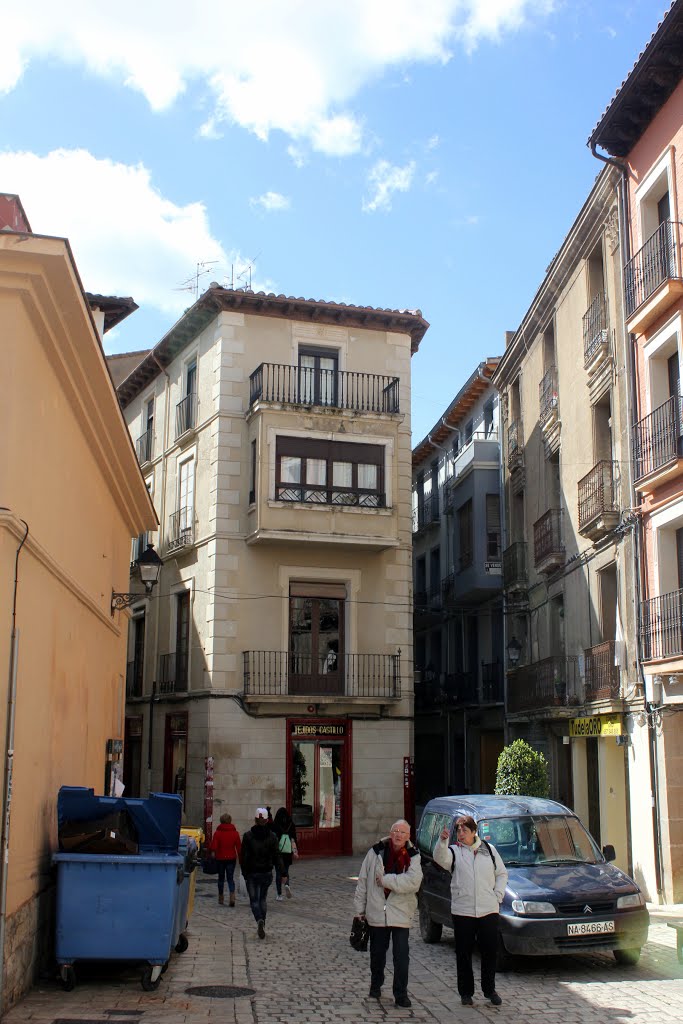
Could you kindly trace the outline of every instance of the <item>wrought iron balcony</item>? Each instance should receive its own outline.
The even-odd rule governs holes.
[[[584,365],[586,369],[594,360],[603,346],[607,345],[608,335],[608,313],[605,293],[599,293],[593,300],[583,318]]]
[[[652,413],[639,421],[633,428],[633,445],[635,468],[635,480],[638,481],[677,462],[683,455],[682,433],[683,429],[683,399],[679,394],[670,398]]]
[[[526,589],[528,585],[527,554],[527,542],[514,542],[506,548],[503,554],[503,578],[505,590],[518,589]]]
[[[188,691],[188,658],[186,652],[173,652],[160,655],[156,685],[157,691],[161,695]]]
[[[482,703],[486,704],[493,703],[502,703],[504,699],[504,671],[503,664],[499,661],[491,663],[482,663]]]
[[[139,464],[143,465],[152,460],[153,450],[153,431],[150,429],[141,435],[136,442],[136,451]]]
[[[545,373],[539,385],[539,422],[542,424],[548,421],[552,416],[556,417],[557,413],[558,399],[557,368],[553,365]]]
[[[608,641],[585,650],[585,698],[587,702],[619,698],[620,684],[619,668],[615,664],[615,641]]]
[[[602,460],[595,465],[591,471],[578,482],[579,533],[594,540],[605,535],[617,525],[619,520],[619,506],[616,493],[615,474],[618,464],[612,461]]]
[[[169,518],[169,532],[166,539],[167,543],[167,551],[172,552],[190,546],[194,544],[194,509],[191,507],[185,507],[173,513]]]
[[[399,396],[400,379],[396,377],[359,372],[321,369],[263,362],[250,376],[250,407],[258,401],[280,404],[330,407],[343,410],[378,413],[400,413]]]
[[[412,529],[413,533],[418,533],[440,522],[440,513],[439,496],[438,491],[419,502],[412,512]]]
[[[197,397],[196,393],[191,393],[176,405],[176,440],[183,435],[196,428],[197,424],[197,412],[198,408]]]
[[[678,278],[676,262],[674,227],[672,221],[668,220],[662,223],[626,265],[624,271],[626,314],[629,318],[645,302],[650,298],[665,281]]]
[[[508,467],[510,471],[523,465],[523,425],[521,419],[517,419],[509,424],[507,434],[507,443]]]
[[[537,572],[545,574],[551,573],[564,564],[565,560],[565,548],[562,539],[562,514],[560,509],[550,509],[534,523],[534,561]]]
[[[654,597],[644,602],[641,607],[640,636],[642,657],[646,661],[660,660],[683,655],[683,588],[675,591]]]
[[[314,664],[309,656],[280,651],[244,651],[243,656],[243,681],[245,698],[268,697],[286,697],[295,695],[314,696],[334,695],[355,698],[398,699],[401,695],[401,654],[346,654],[340,657],[337,670],[324,672],[324,664]]]
[[[578,670],[578,659],[574,656],[553,656],[528,665],[519,667],[508,675],[508,713],[515,713],[559,706],[575,705],[581,702],[580,681]]]
[[[136,658],[127,662],[126,673],[126,698],[141,697],[143,692],[143,685],[144,663],[142,659]]]

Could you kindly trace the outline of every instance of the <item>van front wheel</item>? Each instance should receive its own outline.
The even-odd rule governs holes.
[[[426,902],[423,897],[419,903],[419,926],[421,936],[424,942],[430,944],[439,942],[442,934],[442,925],[434,922],[429,912]]]
[[[635,948],[617,948],[613,949],[613,954],[616,962],[622,965],[631,966],[636,964],[639,960],[641,953],[641,949],[637,947]]]

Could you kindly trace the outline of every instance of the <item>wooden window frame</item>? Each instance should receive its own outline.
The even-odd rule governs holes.
[[[383,508],[387,505],[384,484],[384,446],[283,436],[279,436],[276,441],[276,464],[275,499],[284,502],[296,502],[343,507],[352,506],[370,508]],[[306,465],[308,459],[324,461],[326,465],[326,486],[306,484]],[[301,479],[297,485],[282,480],[281,469],[283,456],[301,458]],[[333,462],[351,463],[352,469],[352,483],[350,489],[333,485]],[[359,465],[374,465],[377,470],[377,488],[361,488],[358,484],[358,469]],[[352,500],[340,500],[341,494]]]

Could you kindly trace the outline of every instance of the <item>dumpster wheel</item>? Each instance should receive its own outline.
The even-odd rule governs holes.
[[[143,971],[141,977],[141,984],[144,991],[157,991],[161,979],[162,965],[156,965],[154,966],[147,966]]]
[[[178,940],[177,944],[175,946],[175,951],[180,954],[186,951],[188,947],[189,943],[186,935],[181,933]]]
[[[68,992],[73,990],[76,984],[76,976],[74,967],[70,965],[62,965],[60,968],[60,976],[64,990]]]

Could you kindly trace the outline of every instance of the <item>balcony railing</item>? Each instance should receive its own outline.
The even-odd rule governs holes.
[[[683,455],[682,435],[683,423],[683,399],[679,394],[670,398],[652,413],[638,422],[633,429],[633,446],[635,466],[635,480],[639,480],[664,467]]]
[[[167,539],[167,551],[174,551],[185,547],[190,546],[194,543],[194,509],[191,507],[185,507],[173,513],[169,518],[169,531]]]
[[[244,651],[243,656],[244,696],[259,696],[286,697],[292,695],[318,696],[333,694],[355,698],[398,699],[401,695],[401,669],[400,654],[346,654],[341,657],[338,670],[325,673],[322,665],[312,665],[310,657],[281,651]]]
[[[152,460],[153,448],[153,431],[150,429],[140,436],[136,442],[136,451],[139,464],[142,465]]]
[[[512,469],[523,462],[523,428],[522,421],[518,419],[509,424],[507,434],[507,440],[508,468]]]
[[[157,693],[164,694],[186,692],[188,688],[188,658],[186,652],[174,652],[160,655],[157,680]]]
[[[545,373],[539,385],[539,420],[542,422],[546,421],[553,412],[557,409],[558,401],[557,368],[553,365]]]
[[[654,597],[644,602],[641,609],[640,635],[642,656],[645,661],[664,659],[683,655],[683,588],[679,590]]]
[[[603,700],[619,698],[620,683],[619,670],[615,663],[615,641],[608,641],[585,650],[585,698],[587,702]]]
[[[419,502],[416,507],[412,509],[412,531],[415,533],[419,532],[440,521],[440,508],[438,491]]]
[[[676,263],[674,227],[672,222],[667,220],[661,223],[657,229],[626,265],[624,275],[626,312],[628,318],[667,280],[678,277]]]
[[[491,663],[482,663],[482,703],[502,703],[504,699],[504,673],[503,664],[498,661]]]
[[[508,711],[512,713],[548,707],[574,705],[581,702],[578,661],[576,657],[555,656],[518,668],[508,675]]]
[[[399,397],[399,378],[352,371],[327,370],[272,363],[263,363],[250,375],[250,406],[259,400],[264,402],[312,406],[324,406],[360,412],[395,413],[400,412]]]
[[[562,531],[561,527],[562,517],[560,509],[550,509],[534,523],[534,562],[537,569],[542,572],[547,571],[563,562],[565,549],[562,539]]]
[[[584,366],[589,366],[601,346],[605,341],[608,328],[608,316],[606,299],[605,294],[601,293],[595,296],[583,318]]]
[[[126,697],[129,698],[142,696],[143,690],[143,680],[144,662],[140,657],[127,662],[126,675]]]
[[[528,582],[527,557],[527,542],[513,542],[503,553],[503,576],[504,586],[507,590],[512,587],[526,586]]]
[[[176,439],[191,430],[195,429],[197,425],[197,395],[194,393],[190,393],[180,402],[176,405]]]
[[[616,463],[608,460],[602,460],[595,465],[592,470],[578,482],[578,497],[579,531],[584,531],[599,518],[604,517],[606,513],[619,513],[618,504],[616,495],[615,476]]]

